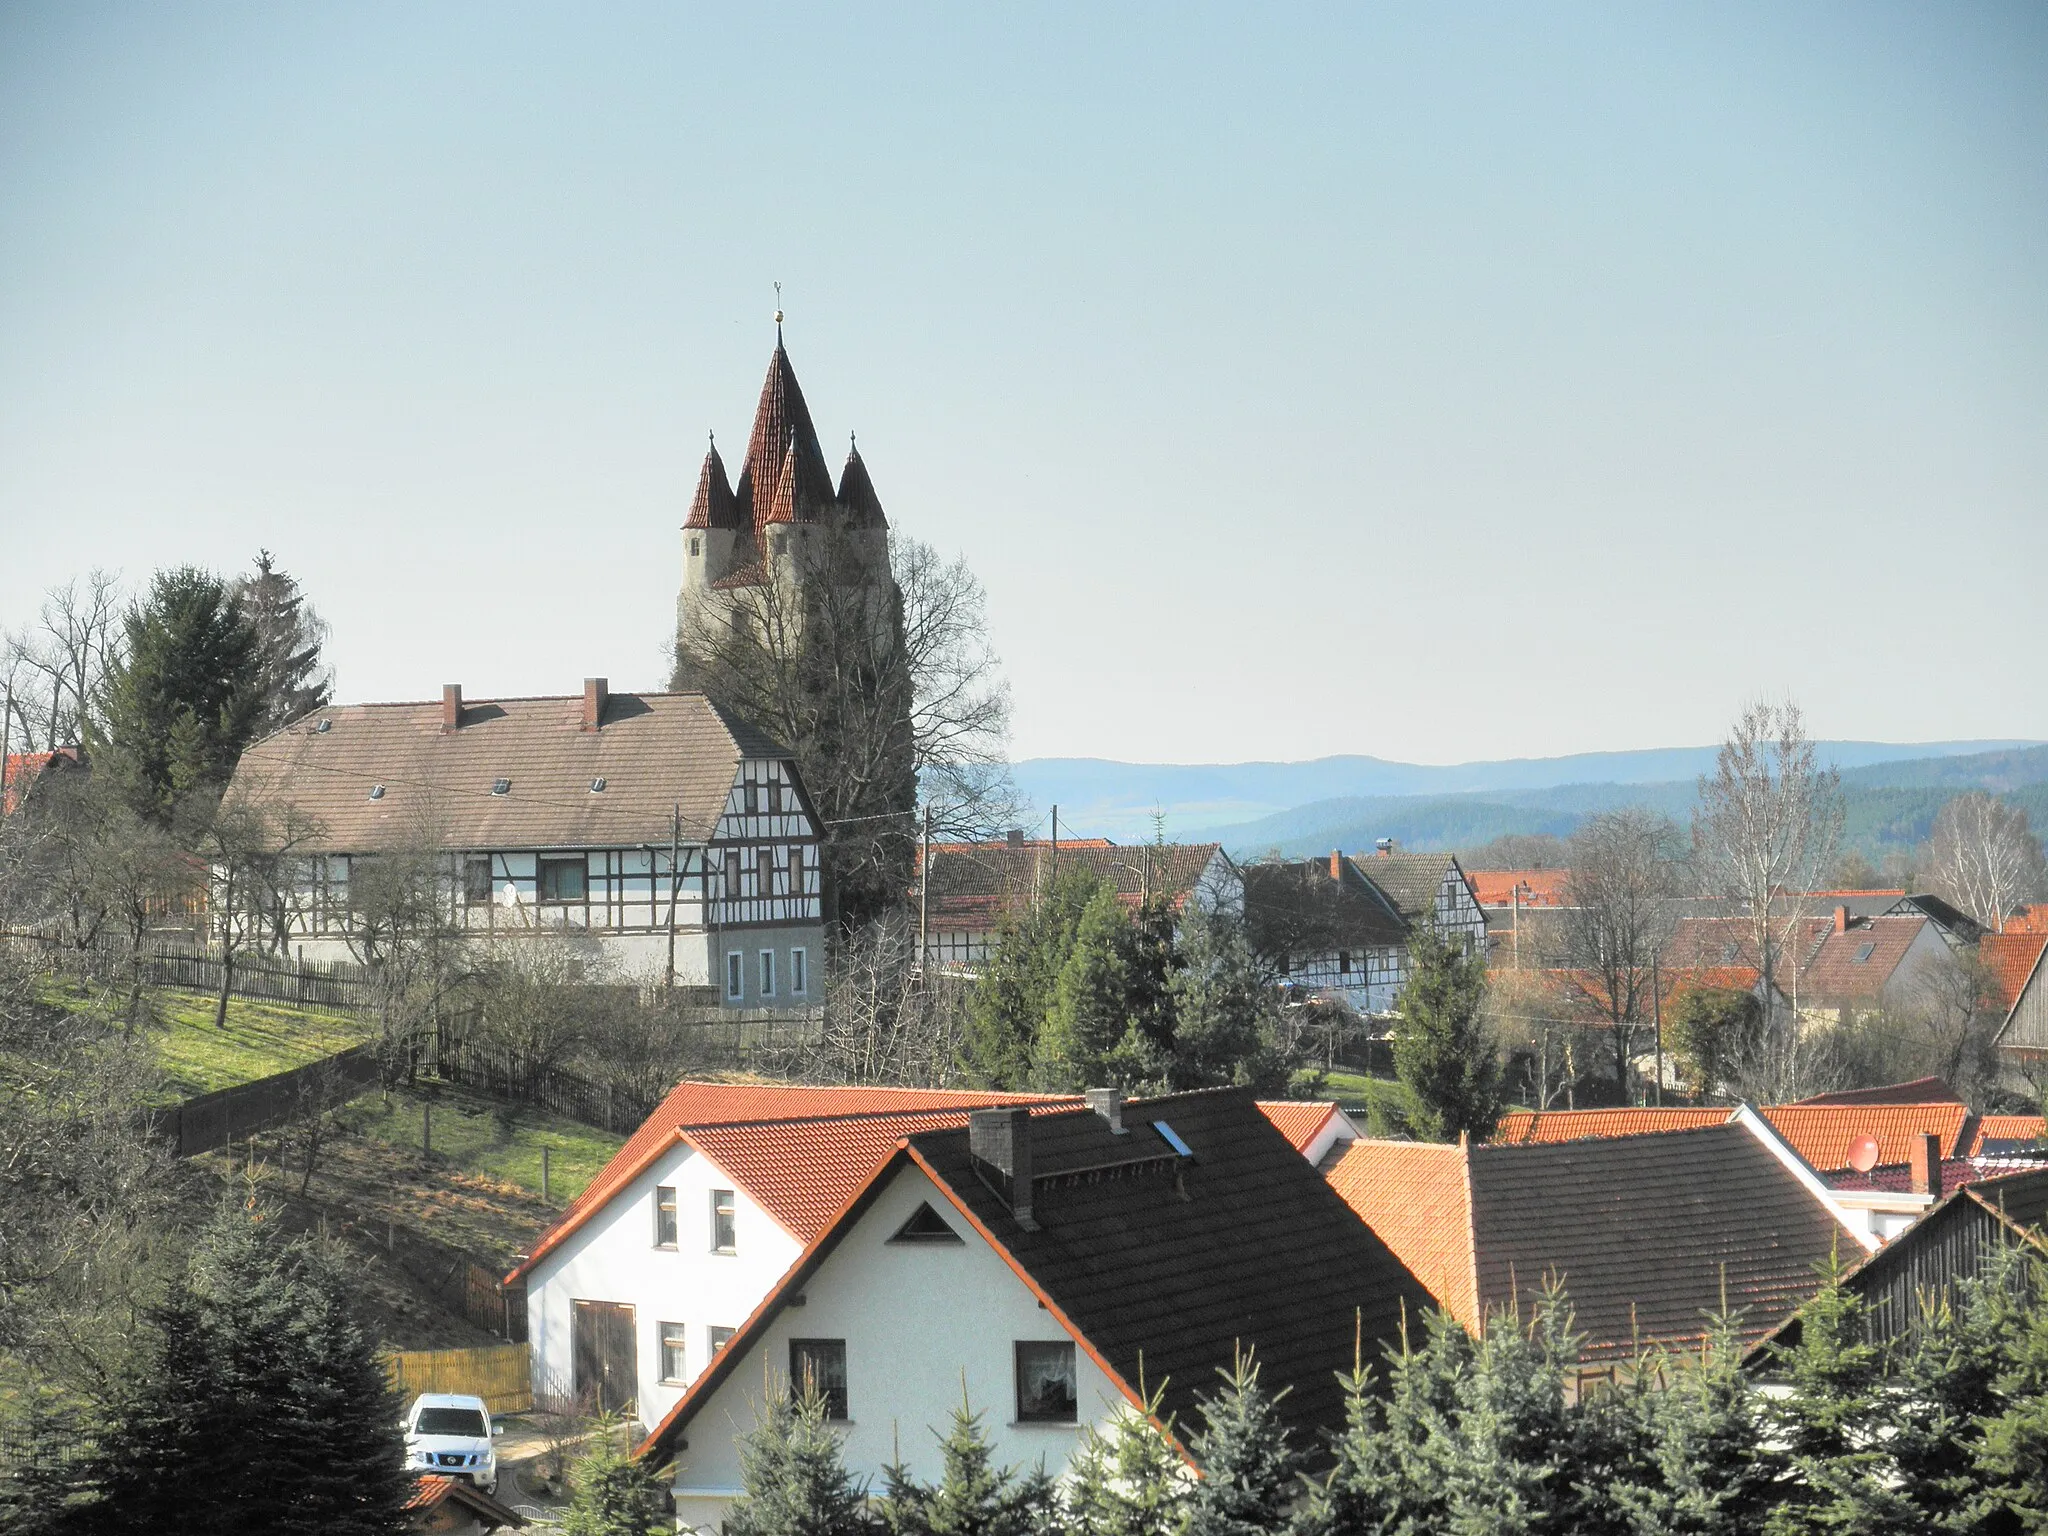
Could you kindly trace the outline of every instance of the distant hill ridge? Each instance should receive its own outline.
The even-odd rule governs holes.
[[[1586,814],[1627,804],[1644,804],[1683,820],[1694,802],[1697,776],[1712,769],[1717,746],[1467,764],[1438,767],[1345,756],[1295,764],[1141,765],[1089,759],[1036,759],[1015,765],[1018,783],[1042,811],[1057,803],[1063,830],[1136,842],[1152,835],[1154,808],[1164,812],[1170,838],[1221,841],[1234,853],[1254,854],[1272,849],[1294,855],[1369,845],[1375,837],[1392,836],[1415,848],[1465,847],[1516,831],[1567,835]],[[1874,850],[1920,839],[1940,802],[1959,791],[1979,787],[2013,796],[2041,825],[2048,820],[2048,744],[2020,740],[1911,744],[1828,741],[1816,744],[1822,757],[1842,770],[1851,845]]]

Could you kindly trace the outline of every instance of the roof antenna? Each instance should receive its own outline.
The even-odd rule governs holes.
[[[782,327],[784,316],[781,301],[782,284],[778,281],[773,284],[777,297],[774,318],[777,327],[778,347],[782,345]]]

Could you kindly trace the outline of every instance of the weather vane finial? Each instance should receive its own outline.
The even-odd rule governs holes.
[[[773,284],[777,296],[774,317],[778,330],[778,344],[781,340],[781,329],[784,317],[781,301],[782,284],[778,281]]]

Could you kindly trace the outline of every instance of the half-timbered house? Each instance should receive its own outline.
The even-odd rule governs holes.
[[[610,693],[604,679],[589,679],[581,696],[467,700],[450,684],[440,700],[326,708],[252,745],[238,766],[229,795],[272,828],[285,857],[260,927],[271,944],[308,961],[361,958],[369,915],[367,867],[380,858],[424,859],[440,914],[454,929],[484,938],[567,932],[588,937],[627,977],[715,987],[726,1004],[748,1007],[809,1006],[822,990],[820,827],[789,751],[694,693]]]

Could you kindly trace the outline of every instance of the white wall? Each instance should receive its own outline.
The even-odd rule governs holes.
[[[847,1465],[877,1485],[900,1440],[902,1460],[920,1480],[935,1481],[941,1469],[937,1438],[961,1398],[963,1372],[968,1403],[980,1412],[998,1464],[1061,1470],[1079,1442],[1082,1424],[1105,1420],[1125,1399],[1082,1349],[1076,1346],[1078,1425],[1019,1424],[1015,1421],[1014,1343],[1068,1337],[1008,1266],[914,1166],[905,1166],[804,1286],[805,1305],[783,1309],[686,1426],[675,1479],[679,1527],[713,1529],[742,1484],[737,1442],[756,1422],[767,1368],[786,1380],[791,1338],[838,1338],[846,1340],[849,1422],[843,1426]],[[960,1245],[887,1241],[927,1199],[965,1241]]]
[[[659,1323],[683,1323],[687,1328],[688,1376],[693,1380],[710,1358],[709,1327],[739,1327],[798,1256],[802,1246],[725,1173],[688,1145],[680,1142],[529,1273],[527,1312],[535,1393],[572,1388],[572,1301],[583,1300],[626,1303],[634,1306],[641,1420],[652,1426],[681,1396],[685,1385],[660,1382]],[[711,1251],[711,1190],[733,1189],[736,1203],[736,1252],[728,1256]],[[677,1246],[672,1250],[655,1247],[655,1188],[674,1185],[678,1198]]]

